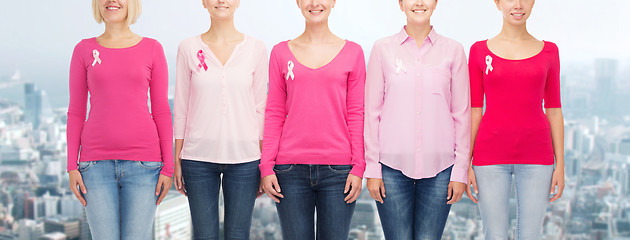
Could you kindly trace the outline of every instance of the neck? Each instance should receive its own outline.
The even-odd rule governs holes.
[[[101,36],[101,37],[106,38],[111,38],[115,39],[122,38],[126,38],[134,35],[130,28],[126,23],[127,22],[117,23],[111,23],[105,22],[105,31]]]
[[[302,38],[308,42],[325,42],[329,40],[330,38],[334,36],[330,30],[327,21],[319,23],[306,23],[305,31],[304,32],[301,36]]]
[[[411,24],[408,20],[407,25],[405,28],[406,33],[417,41],[422,42],[430,34],[431,30],[431,25],[429,20],[428,22],[421,24]]]
[[[234,21],[233,18],[226,19],[220,20],[211,18],[211,25],[209,30],[205,34],[207,38],[212,41],[217,41],[228,40],[236,38],[240,38],[241,34],[237,30],[234,25]]]
[[[519,25],[515,25],[508,23],[505,19],[503,25],[503,26],[501,31],[499,35],[500,38],[511,40],[521,40],[528,39],[532,37],[527,30],[526,24]]]

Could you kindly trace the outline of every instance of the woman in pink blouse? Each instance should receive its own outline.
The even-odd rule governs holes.
[[[295,39],[277,44],[272,50],[269,71],[269,96],[266,110],[263,152],[260,166],[263,189],[275,201],[281,224],[283,239],[292,240],[326,239],[331,240],[347,240],[355,204],[361,189],[361,180],[365,167],[363,147],[363,114],[365,67],[363,51],[359,45],[333,35],[328,26],[328,18],[336,0],[297,0],[298,5],[306,22],[305,32]],[[314,220],[315,209],[317,213],[317,224]]]
[[[131,31],[129,25],[135,22],[141,12],[140,0],[117,1],[113,0],[92,0],[94,17],[98,23],[105,22],[105,32],[98,37],[85,39],[76,45],[71,61],[69,81],[70,99],[68,110],[67,130],[68,166],[70,188],[85,207],[88,222],[93,239],[150,239],[156,207],[166,195],[171,185],[173,144],[171,114],[167,98],[168,78],[167,65],[162,47],[157,40],[139,36]],[[86,121],[88,95],[90,103],[89,117]],[[151,107],[149,112],[147,91],[150,95]]]
[[[499,35],[491,39],[477,42],[471,47],[469,64],[471,88],[472,112],[472,142],[474,146],[472,164],[468,176],[469,182],[477,195],[478,201],[467,187],[467,194],[474,202],[478,202],[483,225],[483,231],[486,239],[507,239],[510,225],[509,212],[509,203],[511,188],[514,181],[517,199],[517,219],[514,239],[541,239],[543,222],[548,203],[561,197],[564,186],[563,132],[564,128],[560,97],[560,67],[558,47],[552,42],[538,40],[527,32],[526,22],[532,12],[535,0],[495,0],[496,5],[503,15],[503,27]],[[486,109],[484,113],[484,96]]]
[[[177,62],[177,72],[174,113],[175,137],[175,168],[174,183],[179,192],[188,196],[195,239],[219,239],[219,189],[223,191],[225,216],[224,227],[225,239],[249,239],[250,228],[254,204],[259,188],[260,174],[258,169],[268,80],[268,62],[267,53],[264,43],[237,31],[234,25],[234,13],[239,6],[240,0],[204,0],[203,5],[209,13],[211,22],[210,29],[205,33],[182,41],[179,47]]]
[[[440,239],[452,204],[460,200],[466,187],[469,154],[470,124],[469,80],[465,53],[461,44],[438,34],[430,22],[430,18],[437,5],[437,0],[399,0],[400,7],[407,17],[407,24],[399,33],[376,42],[371,53],[367,71],[365,107],[365,139],[367,188],[376,202],[386,239],[398,240],[427,239]]]

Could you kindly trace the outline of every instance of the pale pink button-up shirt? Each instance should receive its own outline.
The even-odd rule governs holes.
[[[222,65],[199,36],[182,41],[179,47],[177,62],[177,74],[174,104],[174,139],[184,139],[183,148],[180,154],[182,159],[202,161],[225,164],[243,163],[260,159],[259,141],[262,137],[265,105],[267,96],[268,74],[268,57],[266,48],[263,42],[247,36],[236,47],[226,63]]]
[[[469,163],[469,157],[471,126],[470,105],[470,89],[468,69],[464,48],[460,43],[440,35],[432,30],[419,49],[415,40],[407,34],[404,28],[397,34],[380,40],[375,43],[369,61],[367,71],[365,105],[365,139],[366,169],[364,176],[368,178],[382,178],[381,163],[399,171],[411,178],[418,179],[434,177],[440,172],[452,166],[451,181],[466,182]]]

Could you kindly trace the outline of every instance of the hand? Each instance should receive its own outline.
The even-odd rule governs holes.
[[[174,168],[173,183],[175,186],[178,192],[186,196],[187,196],[187,192],[185,186],[181,168],[181,161],[176,160],[174,163]]]
[[[344,199],[348,204],[353,202],[357,200],[360,195],[362,182],[362,178],[359,177],[349,173],[346,183],[344,191],[344,194],[348,194],[347,195]]]
[[[78,185],[82,193],[85,194],[87,193],[87,190],[83,182],[81,173],[77,170],[73,170],[69,171],[69,183],[71,191],[73,192],[75,196],[85,208],[86,204],[86,201],[81,194],[78,189],[77,186]]]
[[[262,178],[262,187],[264,191],[274,202],[279,203],[280,203],[279,197],[280,198],[284,198],[284,197],[281,193],[281,191],[277,178],[275,174],[274,174],[266,176]]]
[[[263,189],[262,180],[259,185],[259,187],[256,194],[256,198],[258,198],[264,195],[265,193],[265,191]]]
[[[468,183],[465,189],[465,191],[469,199],[471,199],[474,203],[478,203],[478,199],[474,197],[471,191],[470,187],[472,184],[472,187],[475,193],[475,195],[478,194],[478,189],[476,181],[476,177],[473,169],[472,166],[470,166],[468,172]]]
[[[461,200],[461,199],[466,188],[466,184],[464,183],[452,181],[449,183],[448,190],[448,195],[447,199],[450,200],[446,203],[449,204],[453,204]]]
[[[553,173],[552,179],[552,183],[551,187],[550,194],[554,194],[553,198],[549,200],[551,201],[550,202],[556,201],[557,200],[562,196],[565,185],[565,181],[564,176],[565,178],[564,172],[564,168],[562,167],[556,167],[556,168]],[[557,186],[557,193],[555,190]]]
[[[172,178],[165,175],[160,174],[159,177],[157,185],[155,190],[155,194],[156,196],[160,195],[156,203],[158,206],[167,194],[172,184]]]
[[[369,192],[371,197],[378,202],[382,204],[384,203],[383,198],[385,198],[386,197],[384,184],[382,179],[376,178],[368,178],[367,181],[367,188]]]

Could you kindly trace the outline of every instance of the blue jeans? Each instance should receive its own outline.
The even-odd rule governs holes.
[[[283,240],[311,240],[315,239],[330,240],[348,240],[350,224],[356,201],[349,204],[344,201],[345,196],[344,189],[349,173],[352,167],[348,165],[276,165],[274,168],[283,196],[276,205],[279,216],[282,232]],[[315,224],[314,217],[317,208],[317,231],[315,234]]]
[[[478,196],[480,213],[482,220],[485,239],[507,239],[510,225],[509,212],[509,202],[513,175],[516,190],[517,204],[517,225],[515,239],[525,240],[526,239],[541,239],[544,216],[548,205],[550,193],[552,176],[554,169],[554,165],[513,164],[508,165],[499,165],[473,166],[479,191]]]
[[[188,160],[181,160],[182,174],[188,197],[192,220],[194,239],[219,239],[219,191],[222,183],[224,202],[224,227],[225,239],[249,239],[253,210],[260,179],[260,174],[257,161],[239,164],[220,164]]]
[[[151,239],[155,212],[157,207],[156,203],[158,198],[155,194],[155,191],[162,165],[161,162],[118,160],[98,160],[100,161],[79,162],[78,169],[82,176],[87,193],[82,195],[88,204],[85,208],[88,222],[93,239],[104,240],[147,240]]]
[[[385,238],[389,240],[418,240],[425,239],[430,240],[437,239],[441,239],[451,206],[447,204],[448,188],[450,181],[452,166],[442,171],[436,176],[432,178],[420,179],[413,179],[406,176],[400,171],[391,168],[382,164],[382,178],[384,183],[386,198],[383,199],[383,204],[376,202]]]

